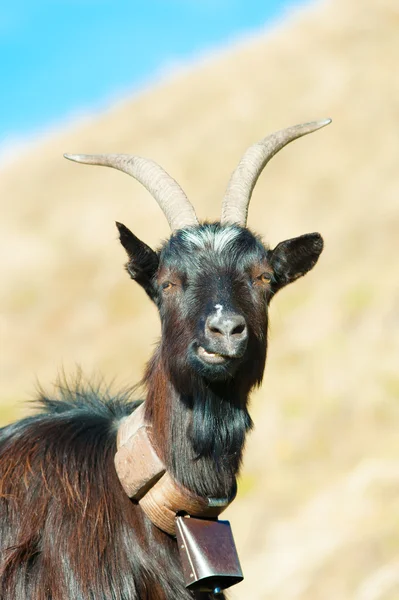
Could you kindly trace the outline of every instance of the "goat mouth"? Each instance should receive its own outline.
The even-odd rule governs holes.
[[[197,346],[197,354],[200,359],[209,364],[222,364],[231,359],[232,357],[221,354],[216,352],[212,352],[207,350],[202,346]]]

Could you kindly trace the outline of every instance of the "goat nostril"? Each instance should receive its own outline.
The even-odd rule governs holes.
[[[210,326],[209,329],[210,332],[212,333],[221,335],[223,333],[218,328],[214,326]]]
[[[238,335],[242,334],[245,330],[246,328],[245,324],[239,324],[232,330],[231,335]]]
[[[205,327],[206,333],[212,339],[231,338],[237,342],[242,340],[245,338],[247,331],[246,321],[241,317],[234,315],[228,315],[222,318],[218,315],[217,316],[213,316],[207,319]]]

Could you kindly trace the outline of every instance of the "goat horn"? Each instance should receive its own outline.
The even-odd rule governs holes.
[[[65,158],[77,162],[94,165],[108,166],[129,174],[139,181],[152,195],[160,206],[166,217],[172,231],[190,226],[197,225],[198,221],[193,207],[181,187],[166,171],[153,161],[142,157],[122,154],[78,155],[64,154]]]
[[[222,213],[221,224],[234,223],[246,227],[248,207],[254,187],[262,171],[268,162],[279,150],[292,141],[302,136],[317,130],[329,124],[332,119],[326,119],[320,121],[312,122],[290,127],[272,134],[252,146],[246,151],[237,167],[234,171],[229,181],[222,205]]]

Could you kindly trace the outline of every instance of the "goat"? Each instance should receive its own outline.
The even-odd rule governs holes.
[[[246,434],[253,426],[248,410],[248,395],[262,380],[267,350],[268,306],[272,297],[282,288],[308,272],[316,263],[324,246],[320,234],[312,233],[284,241],[271,250],[246,225],[248,206],[255,183],[268,160],[286,144],[331,122],[327,120],[292,127],[271,135],[247,150],[230,180],[223,203],[221,222],[199,224],[193,208],[180,186],[156,163],[139,157],[125,155],[65,156],[73,161],[116,168],[133,176],[151,192],[164,212],[173,233],[156,253],[124,225],[117,223],[121,243],[128,255],[127,271],[158,307],[162,329],[161,339],[147,367],[143,381],[146,387],[144,421],[151,425],[154,447],[172,480],[200,498],[234,498]],[[115,394],[80,381],[72,385],[62,381],[56,398],[40,392],[41,413],[0,429],[0,597],[6,600],[174,600],[214,598],[213,593],[193,592],[185,588],[175,537],[155,526],[140,505],[126,494],[114,466],[118,431],[141,403],[131,399],[131,391]]]

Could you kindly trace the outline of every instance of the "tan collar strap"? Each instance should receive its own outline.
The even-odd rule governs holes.
[[[141,507],[155,526],[172,535],[176,535],[175,524],[175,518],[178,513],[185,513],[192,516],[210,518],[216,518],[231,503],[234,498],[202,498],[175,481],[166,470],[165,466],[156,453],[151,438],[151,426],[144,421],[144,402],[128,417],[120,425],[117,438],[117,452],[115,456],[115,465],[118,476],[125,491],[129,497],[138,501]]]

